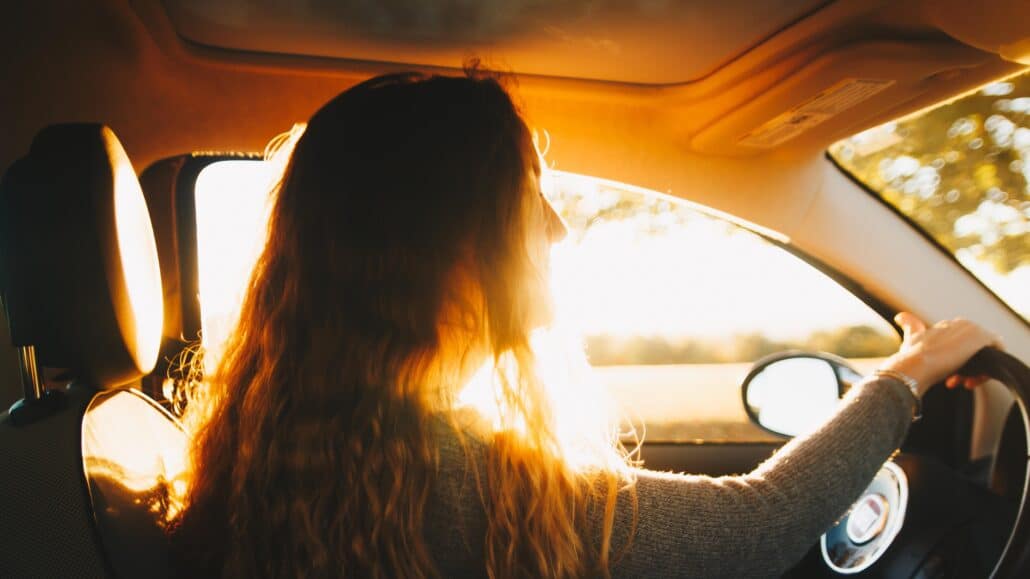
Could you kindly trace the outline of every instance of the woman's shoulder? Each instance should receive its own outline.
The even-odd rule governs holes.
[[[436,477],[434,486],[439,494],[467,496],[470,489],[479,494],[478,484],[485,475],[485,462],[488,456],[491,437],[490,424],[477,412],[471,409],[458,409],[444,413],[434,414],[431,418],[431,430],[436,451]]]
[[[442,450],[459,449],[467,452],[470,447],[481,452],[489,439],[490,435],[490,424],[481,414],[472,408],[464,407],[433,414],[431,418],[431,429],[437,444]]]
[[[481,485],[484,481],[482,470],[485,455],[488,426],[475,411],[458,410],[445,414],[437,414],[432,417],[432,430],[438,451],[438,461],[425,516],[425,537],[443,576],[470,576],[471,570],[481,568],[483,559],[483,539],[485,535],[486,521]]]

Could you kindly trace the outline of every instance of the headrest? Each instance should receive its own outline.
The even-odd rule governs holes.
[[[34,139],[28,155],[12,164],[0,182],[0,285],[14,346],[35,346],[40,365],[67,369],[73,377],[99,387],[118,386],[135,380],[152,370],[160,347],[163,312],[161,283],[156,247],[147,207],[137,177],[121,144],[109,128],[96,124],[62,124],[44,128]]]

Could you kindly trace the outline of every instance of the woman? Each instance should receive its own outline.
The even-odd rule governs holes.
[[[508,95],[495,79],[473,73],[463,78],[392,75],[374,78],[342,93],[317,112],[296,144],[277,193],[266,247],[256,267],[235,333],[207,390],[188,409],[197,423],[187,503],[173,534],[184,576],[259,577],[580,577],[775,576],[794,563],[857,496],[903,439],[919,395],[957,369],[972,353],[997,340],[971,323],[956,320],[927,329],[910,314],[898,317],[906,333],[901,350],[883,364],[883,374],[854,387],[837,415],[813,435],[795,440],[748,476],[715,478],[651,472],[630,466],[612,428],[599,428],[600,448],[586,465],[573,466],[556,432],[547,391],[534,372],[529,333],[551,317],[546,281],[549,245],[566,234],[563,223],[539,191],[540,164],[528,130]],[[492,422],[469,420],[455,409],[456,392],[486,360],[493,366],[498,410]],[[920,388],[910,391],[903,377],[913,378]]]

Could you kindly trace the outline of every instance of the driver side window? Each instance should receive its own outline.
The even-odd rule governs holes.
[[[595,378],[613,393],[622,415],[640,430],[643,422],[647,441],[707,441],[754,442],[778,439],[749,422],[741,402],[740,385],[754,360],[785,349],[824,351],[846,358],[860,371],[867,371],[896,350],[900,342],[892,326],[853,294],[806,262],[748,230],[710,216],[681,201],[620,184],[567,173],[551,172],[544,189],[569,225],[570,237],[554,249],[552,268],[557,311],[582,333]]]
[[[680,200],[625,185],[569,173],[547,171],[543,190],[569,225],[570,235],[552,251],[552,280],[558,321],[573,329],[584,344],[595,382],[611,392],[620,415],[650,442],[672,441],[751,442],[783,440],[750,423],[743,406],[739,388],[753,361],[771,353],[793,348],[828,352],[848,359],[860,371],[870,370],[900,344],[892,327],[858,298],[807,263],[752,232],[710,216]],[[252,267],[262,247],[269,209],[269,192],[281,168],[269,161],[235,160],[212,163],[198,175],[195,190],[199,295],[205,366],[213,367],[232,326]]]

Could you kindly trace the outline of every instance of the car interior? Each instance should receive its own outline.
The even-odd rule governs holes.
[[[938,214],[911,212],[848,164],[841,142],[859,151],[875,133],[972,95],[992,95],[996,113],[1016,123],[1005,146],[1023,155],[1005,165],[1014,173],[1030,175],[1030,93],[1018,93],[1030,66],[1030,8],[1025,1],[887,0],[508,1],[284,2],[273,0],[39,0],[5,6],[0,39],[8,57],[0,66],[0,108],[6,135],[0,142],[0,408],[0,495],[0,575],[7,577],[165,577],[173,572],[163,526],[178,508],[165,489],[184,468],[189,429],[179,422],[181,390],[201,380],[180,362],[202,340],[208,349],[220,330],[213,300],[236,304],[254,258],[232,244],[255,231],[275,159],[264,153],[270,140],[307,119],[326,100],[370,76],[403,70],[459,75],[470,58],[510,75],[510,89],[541,145],[571,227],[580,208],[597,209],[596,196],[643,195],[642,213],[699,230],[727,226],[789,258],[792,270],[731,263],[751,273],[725,277],[724,298],[754,302],[739,318],[768,316],[769,327],[824,315],[816,284],[829,284],[895,348],[900,331],[892,316],[907,310],[930,322],[964,316],[1001,337],[1005,350],[984,349],[967,369],[994,379],[974,391],[933,389],[923,402],[923,417],[861,498],[786,577],[1030,577],[1030,515],[1026,514],[1030,428],[1030,310],[1030,276],[1030,176],[996,202],[1017,208],[1004,236],[1013,263],[1002,291],[924,223]],[[586,311],[579,320],[600,328],[587,346],[602,382],[634,399],[631,411],[653,423],[638,448],[644,467],[717,476],[749,471],[804,429],[796,411],[822,396],[823,414],[886,352],[781,340],[731,355],[692,352],[632,357],[602,339],[601,313]],[[685,272],[683,286],[641,273],[624,323],[664,317],[681,325],[711,309],[692,256],[678,250],[663,255],[662,270]],[[570,275],[569,301],[586,303],[616,283],[600,277],[629,242],[601,243],[599,228],[575,238],[603,249],[596,275]],[[697,423],[707,404],[731,404],[742,426],[699,434],[662,425]],[[703,393],[719,364],[729,401]],[[214,296],[211,268],[226,274],[233,289]],[[923,174],[913,170],[887,184],[899,190]],[[830,390],[789,390],[801,377]],[[212,195],[229,208],[211,209]]]

